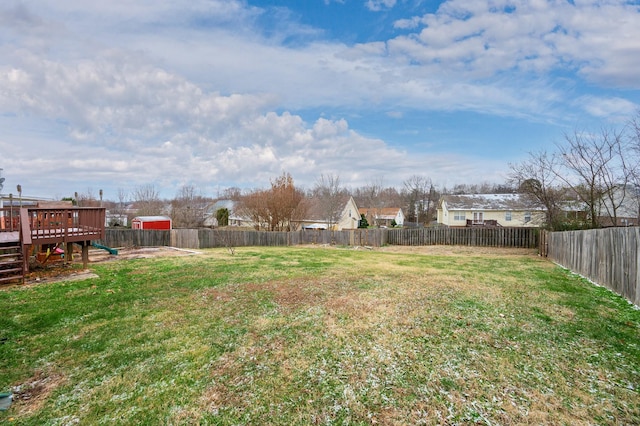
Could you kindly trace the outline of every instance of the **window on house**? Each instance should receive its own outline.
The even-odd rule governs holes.
[[[507,211],[505,214],[505,220],[507,221],[511,221],[512,219],[512,215],[511,211]]]
[[[462,221],[466,220],[466,213],[464,212],[454,212],[454,220],[458,221]]]
[[[531,221],[531,212],[525,212],[524,217],[524,222],[527,223]]]
[[[483,223],[483,212],[474,212],[473,215],[473,222],[476,223]]]

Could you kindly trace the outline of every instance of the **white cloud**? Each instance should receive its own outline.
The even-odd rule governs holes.
[[[570,3],[561,0],[471,2],[460,0],[450,0],[443,3],[436,13],[396,21],[396,28],[419,29],[420,32],[389,41],[391,54],[402,55],[422,66],[433,65],[475,78],[484,78],[501,72],[517,70],[527,73],[540,73],[568,67],[576,70],[590,80],[606,86],[640,88],[640,81],[636,77],[640,62],[640,6],[621,0]]]
[[[626,122],[636,111],[640,110],[640,105],[638,105],[625,99],[619,98],[605,98],[588,95],[586,96],[582,96],[576,100],[576,105],[581,107],[591,115],[600,118],[615,122]]]
[[[392,8],[396,5],[397,0],[367,0],[365,4],[365,5],[369,10],[374,11],[379,11]]]
[[[403,164],[405,155],[387,147],[384,142],[363,137],[352,130],[344,119],[332,120],[321,118],[309,126],[297,114],[268,112],[269,97],[236,94],[227,96],[208,92],[176,75],[110,51],[109,61],[104,58],[72,64],[62,64],[36,58],[24,60],[31,68],[8,68],[0,74],[0,84],[4,89],[0,98],[3,111],[21,111],[23,117],[36,116],[45,119],[44,126],[62,136],[53,140],[35,140],[27,145],[45,156],[33,159],[33,152],[5,149],[12,143],[8,139],[0,142],[5,158],[13,164],[28,164],[40,174],[57,177],[48,186],[62,189],[65,176],[92,176],[75,186],[94,183],[93,187],[108,181],[112,187],[127,187],[134,183],[155,182],[168,187],[172,180],[196,181],[202,189],[221,181],[256,185],[285,170],[311,183],[317,175],[330,169],[339,174],[348,165],[364,161],[372,173],[385,168],[389,159]],[[39,182],[39,188],[47,188],[47,184]]]
[[[51,22],[63,21],[65,14],[74,13],[83,18],[77,29],[68,28],[69,33],[60,40],[66,43],[85,27],[92,26],[94,42],[78,42],[76,55],[92,55],[100,45],[111,43],[164,70],[181,74],[196,85],[234,93],[272,93],[288,108],[307,108],[327,105],[356,107],[401,101],[403,105],[420,105],[465,109],[478,104],[474,98],[467,99],[466,92],[454,90],[457,86],[474,87],[469,93],[499,94],[498,98],[485,98],[482,104],[493,103],[492,110],[511,111],[520,114],[531,106],[530,98],[524,96],[522,80],[569,65],[591,79],[607,80],[608,85],[633,84],[640,55],[632,55],[635,43],[619,41],[619,47],[609,52],[584,46],[573,48],[573,41],[592,39],[596,30],[582,26],[584,22],[598,22],[599,10],[593,6],[574,6],[565,2],[517,2],[513,11],[507,2],[445,2],[436,13],[410,19],[417,31],[388,41],[347,46],[337,43],[317,42],[291,47],[260,36],[253,20],[265,11],[246,7],[240,2],[196,2],[192,8],[177,9],[172,2],[164,1],[147,14],[139,4],[131,13],[127,27],[115,34],[111,30],[124,11],[120,2],[89,9],[80,2],[66,1],[62,10],[52,14]],[[629,28],[619,31],[609,25],[600,30],[611,38],[633,40],[640,38],[639,29]],[[438,87],[438,97],[430,89],[402,93],[401,98],[393,88],[412,80],[421,86]],[[533,99],[558,97],[558,87],[550,82],[543,86],[538,78],[537,94]],[[608,8],[606,20],[630,16],[628,6],[614,5]],[[516,72],[514,82],[496,77],[505,72]],[[295,35],[294,25],[283,25],[294,33],[281,34],[277,40]],[[548,104],[540,103],[535,114],[548,109]],[[215,24],[186,25],[194,20]],[[602,55],[591,60],[580,55]],[[631,54],[614,53],[625,49]],[[499,78],[501,87],[494,86]]]

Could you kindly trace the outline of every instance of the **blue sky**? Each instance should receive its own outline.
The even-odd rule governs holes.
[[[344,184],[354,187],[374,182],[401,187],[403,181],[415,174],[429,177],[441,187],[459,183],[502,182],[508,173],[508,164],[524,159],[529,151],[552,148],[567,132],[623,126],[640,109],[640,2],[535,0],[528,1],[330,0],[281,1],[235,0],[177,0],[87,2],[83,0],[4,0],[0,6],[0,167],[6,180],[3,193],[13,192],[20,183],[25,194],[59,198],[76,192],[97,194],[102,188],[107,199],[116,199],[120,189],[130,193],[142,185],[155,184],[163,197],[171,198],[185,185],[195,185],[203,195],[214,196],[225,187],[262,188],[283,171],[291,173],[296,183],[309,188],[321,174],[339,175]]]

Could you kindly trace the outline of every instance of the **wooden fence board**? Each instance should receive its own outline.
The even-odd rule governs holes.
[[[640,227],[630,227],[628,228],[612,228],[592,230],[557,232],[548,233],[547,242],[548,257],[560,265],[587,278],[597,284],[608,288],[626,298],[636,305],[640,307]]]

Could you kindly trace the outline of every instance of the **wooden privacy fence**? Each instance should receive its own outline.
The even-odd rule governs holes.
[[[629,227],[627,228],[613,228],[577,231],[555,232],[548,233],[547,242],[548,257],[560,265],[587,278],[596,284],[604,286],[626,298],[634,304],[640,307],[640,227]]]
[[[222,247],[271,246],[290,246],[306,244],[328,244],[348,246],[364,246],[379,247],[385,245],[458,245],[526,248],[537,248],[539,230],[535,228],[425,228],[423,229],[363,229],[339,231],[313,230],[286,232],[277,232],[246,230],[176,229],[168,231],[118,229],[107,229],[105,239],[99,243],[111,247],[154,246],[169,246],[196,249]]]
[[[537,248],[539,232],[538,228],[505,228],[501,227],[491,228],[481,228],[433,228],[411,229],[389,229],[386,238],[386,243],[392,245],[409,245],[413,246],[430,245],[457,245],[526,248]]]
[[[117,229],[108,228],[105,231],[105,239],[98,241],[98,243],[109,247],[148,247],[167,246],[171,245],[171,231],[147,230]]]

